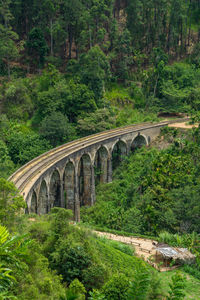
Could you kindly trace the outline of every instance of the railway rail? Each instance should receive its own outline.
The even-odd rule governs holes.
[[[76,152],[86,148],[90,146],[103,141],[108,140],[114,137],[119,137],[122,135],[138,131],[139,130],[149,129],[157,127],[167,126],[171,123],[178,122],[182,122],[188,120],[188,119],[184,119],[165,121],[157,123],[149,123],[135,124],[123,127],[102,132],[89,136],[76,140],[60,146],[49,151],[39,156],[17,170],[14,174],[10,176],[9,180],[13,182],[19,190],[22,195],[27,195],[30,189],[39,177],[49,168],[66,157]]]

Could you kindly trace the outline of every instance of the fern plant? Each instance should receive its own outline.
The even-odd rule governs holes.
[[[9,264],[11,263],[16,265],[20,258],[24,258],[26,257],[26,253],[27,245],[31,242],[29,239],[25,239],[25,235],[21,236],[13,236],[11,237],[6,227],[0,225],[0,259],[3,263],[7,263]]]
[[[1,260],[0,266],[0,299],[4,299],[3,297],[4,297],[1,293],[6,292],[15,280],[15,278],[12,274],[12,270],[14,266],[15,267],[19,268],[20,266],[20,258],[25,257],[26,255],[26,250],[27,246],[30,241],[24,239],[24,236],[15,236],[11,237],[6,227],[0,225],[0,262]],[[7,296],[4,298],[7,299]]]

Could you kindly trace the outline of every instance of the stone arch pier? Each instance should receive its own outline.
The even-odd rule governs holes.
[[[112,181],[112,172],[123,159],[127,155],[132,151],[143,146],[146,146],[158,136],[162,127],[167,125],[171,122],[162,122],[155,124],[147,123],[119,128],[103,132],[71,142],[49,151],[36,158],[15,172],[8,180],[13,181],[27,203],[27,213],[47,214],[54,206],[56,206],[73,210],[75,221],[80,221],[80,206],[92,206],[95,201],[95,185],[99,182],[104,183],[108,183]]]

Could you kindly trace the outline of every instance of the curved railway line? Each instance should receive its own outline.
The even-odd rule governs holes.
[[[13,182],[19,190],[22,195],[27,196],[27,195],[31,188],[41,175],[48,169],[56,163],[60,161],[66,157],[81,150],[85,149],[90,146],[101,142],[106,141],[115,137],[119,137],[125,134],[136,132],[139,130],[148,129],[165,126],[176,121],[173,120],[156,123],[148,123],[136,124],[123,127],[102,132],[73,141],[53,149],[43,154],[29,162],[16,171],[9,179],[9,180]],[[181,119],[178,122],[186,120]]]

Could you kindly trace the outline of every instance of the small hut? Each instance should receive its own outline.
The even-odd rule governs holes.
[[[156,262],[159,262],[164,261],[165,266],[168,267],[172,261],[174,261],[176,265],[184,263],[194,263],[195,261],[195,255],[194,255],[186,248],[184,248],[172,247],[166,244],[157,244],[156,247]]]

